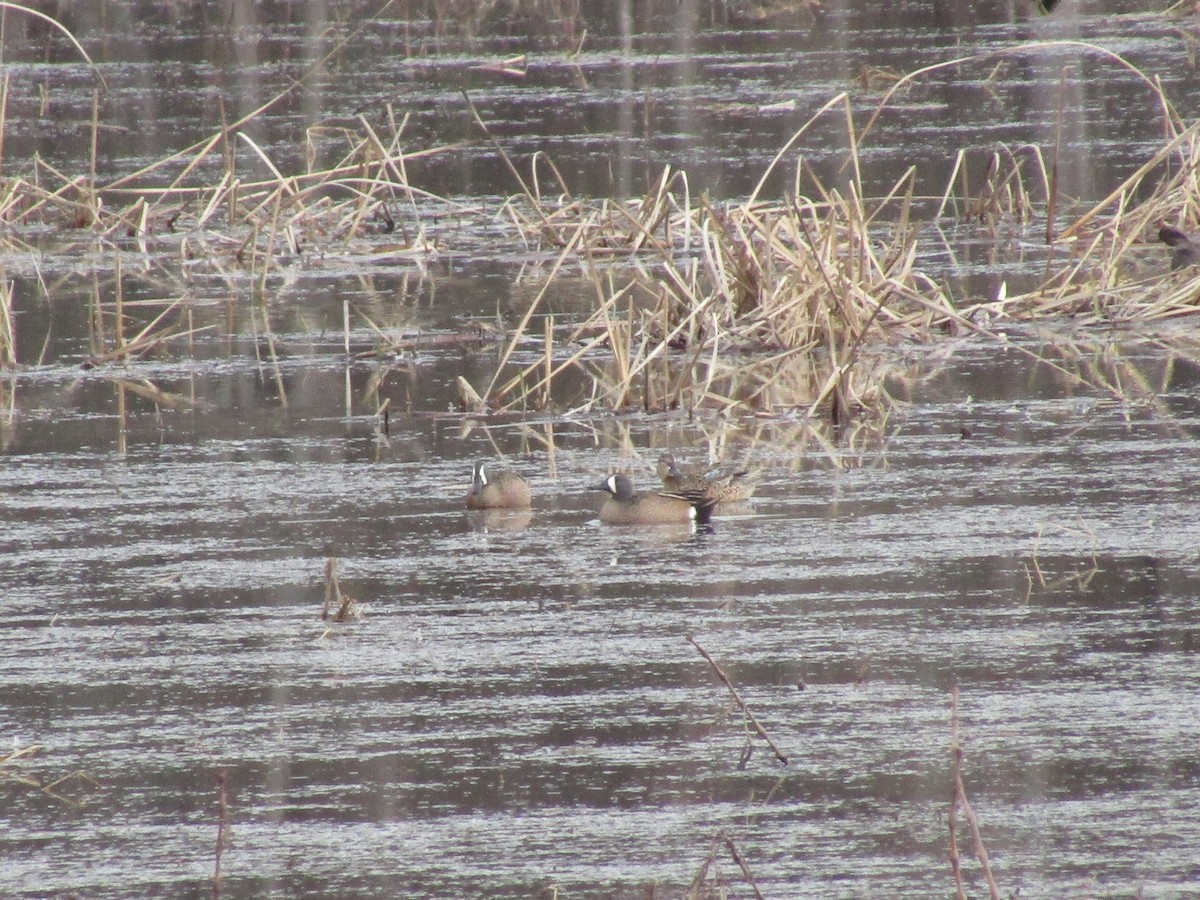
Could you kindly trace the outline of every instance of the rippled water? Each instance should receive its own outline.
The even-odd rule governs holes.
[[[457,375],[485,384],[497,366],[496,350],[429,345],[396,360],[343,354],[343,301],[391,332],[448,333],[465,319],[511,315],[528,299],[528,277],[486,210],[513,186],[484,143],[413,168],[414,181],[473,204],[439,259],[308,259],[279,273],[262,305],[232,262],[181,259],[177,240],[144,249],[85,236],[9,235],[2,261],[18,315],[18,369],[4,374],[0,477],[0,753],[37,744],[36,756],[0,761],[0,895],[210,896],[224,772],[229,832],[221,863],[223,896],[680,896],[703,873],[738,896],[753,895],[721,836],[728,836],[766,897],[950,896],[951,689],[957,686],[964,781],[1004,896],[1187,896],[1200,882],[1200,671],[1197,666],[1200,517],[1193,491],[1200,450],[1200,357],[1191,328],[1101,335],[1013,330],[1004,346],[970,340],[910,348],[889,383],[900,405],[878,426],[839,431],[797,412],[691,421],[682,413],[475,421],[449,411]],[[490,81],[469,66],[520,47],[510,40],[424,58],[395,53],[395,27],[368,28],[354,62],[338,61],[316,91],[261,122],[263,144],[287,159],[304,125],[408,96],[415,145],[468,135],[459,88],[465,84],[517,158],[547,147],[582,193],[638,190],[645,165],[695,164],[696,188],[737,196],[812,109],[846,86],[861,62],[907,69],[979,46],[1070,32],[1129,54],[1162,74],[1185,116],[1196,112],[1195,81],[1181,63],[1189,23],[1078,6],[1071,14],[1010,25],[979,19],[953,27],[835,8],[822,29],[699,31],[690,47],[657,30],[622,61],[618,35],[598,33],[577,59],[532,57],[525,82]],[[1046,140],[1060,76],[1080,92],[1072,192],[1096,199],[1160,137],[1127,79],[1057,50],[987,84],[988,67],[922,90],[864,151],[874,183],[886,185],[917,155],[935,185],[962,143]],[[211,132],[218,113],[196,84],[241,85],[238,103],[253,109],[303,63],[302,28],[281,26],[275,40],[246,44],[242,67],[206,55],[224,34],[80,32],[113,84],[109,112],[130,130],[107,161],[112,177]],[[593,482],[618,465],[647,487],[664,448],[696,460],[720,450],[762,471],[757,499],[707,532],[600,527]],[[10,43],[6,175],[36,148],[73,172],[92,99],[86,70],[40,62],[31,48]],[[182,296],[191,326],[213,328],[126,366],[80,367],[94,352],[93,293],[111,297],[118,256],[126,302]],[[531,515],[468,520],[461,507],[473,459],[497,457],[524,473],[536,491]],[[361,619],[323,622],[324,566],[334,556]],[[710,652],[789,762],[774,759],[689,638]],[[932,266],[1012,276],[951,240]],[[966,829],[958,835],[971,897],[986,895]],[[373,348],[375,334],[356,318],[350,338],[356,354]],[[52,115],[34,116],[38,79],[51,80]],[[553,299],[564,318],[581,304],[569,283]]]
[[[655,417],[527,427],[540,439],[553,432],[554,454],[533,447],[523,425],[490,433],[535,487],[538,500],[525,528],[474,530],[459,506],[472,457],[491,452],[482,436],[457,434],[458,419],[394,419],[385,441],[366,423],[294,407],[288,425],[208,435],[202,413],[134,413],[122,455],[93,416],[57,429],[80,446],[11,451],[2,472],[4,613],[5,732],[46,749],[26,768],[48,779],[80,769],[98,783],[64,786],[80,808],[7,784],[5,880],[22,891],[142,894],[198,891],[211,871],[217,824],[215,773],[228,773],[232,841],[222,866],[234,895],[527,896],[538,890],[673,895],[692,880],[722,828],[733,838],[766,895],[932,895],[945,893],[951,685],[958,685],[967,783],[1003,888],[1037,896],[1113,891],[1167,896],[1199,876],[1188,848],[1197,841],[1197,539],[1200,523],[1190,484],[1198,453],[1195,373],[1141,342],[1118,348],[1130,366],[1163,383],[1159,403],[1116,402],[986,346],[965,345],[926,377],[903,420],[872,448],[821,446],[819,424],[764,424],[752,458],[765,472],[750,513],[718,520],[712,534],[599,527],[587,485],[612,464],[633,464],[646,484],[659,446],[686,447],[703,433]],[[712,652],[790,761],[781,766],[760,740],[744,769],[745,725],[688,636]],[[342,588],[363,603],[362,620],[332,626],[320,620],[324,559],[343,559]],[[47,385],[43,403],[29,396],[26,418],[51,418],[65,385]],[[721,873],[739,880],[722,848]]]

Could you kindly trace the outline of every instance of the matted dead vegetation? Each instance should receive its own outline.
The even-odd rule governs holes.
[[[536,215],[524,216],[512,205],[514,219],[530,241],[547,241],[562,248],[546,282],[570,262],[593,274],[596,310],[558,340],[575,349],[562,359],[550,355],[550,335],[545,336],[546,357],[489,386],[485,399],[503,409],[543,403],[554,380],[569,369],[586,364],[601,347],[611,354],[582,407],[639,405],[648,408],[772,408],[769,398],[787,385],[785,404],[816,407],[827,400],[874,407],[881,402],[876,356],[862,349],[921,339],[956,313],[944,290],[916,267],[916,226],[910,219],[914,175],[910,172],[883,198],[867,202],[853,186],[848,194],[822,188],[816,200],[797,192],[781,202],[750,201],[717,205],[702,197],[692,202],[685,174],[666,170],[653,193],[635,204],[577,202],[549,211],[528,191]],[[509,345],[506,361],[521,341],[539,307],[540,294],[533,298]],[[628,265],[613,265],[617,252]]]
[[[0,222],[7,226],[0,235],[8,253],[24,250],[19,237],[23,229],[77,231],[99,240],[149,239],[177,235],[180,256],[187,259],[204,252],[235,261],[262,279],[280,262],[319,250],[387,254],[428,252],[431,248],[420,216],[425,200],[436,200],[444,209],[456,206],[410,185],[405,166],[415,160],[455,149],[447,146],[406,152],[401,149],[405,120],[389,116],[390,132],[382,136],[363,118],[340,125],[323,125],[308,129],[303,155],[308,162],[302,171],[286,174],[242,127],[251,116],[225,127],[204,142],[115,180],[101,183],[94,172],[74,177],[58,171],[40,158],[32,161],[29,173],[6,178],[0,197]],[[333,166],[315,167],[316,144],[326,147],[339,142],[345,149]],[[352,242],[365,234],[394,235],[392,240],[357,246]],[[250,175],[255,169],[269,173],[265,178]],[[93,133],[100,127],[93,117]]]
[[[796,132],[771,165],[773,170],[821,114],[843,114],[848,137],[847,184],[841,190],[825,186],[799,161],[793,191],[777,201],[759,199],[770,168],[749,199],[720,204],[690,194],[686,174],[665,169],[654,191],[639,200],[587,202],[572,198],[566,184],[552,204],[537,191],[540,160],[508,211],[528,242],[559,252],[543,283],[576,266],[591,274],[596,296],[596,311],[565,333],[544,329],[544,359],[528,361],[509,376],[503,364],[483,398],[487,409],[508,410],[551,405],[555,380],[583,366],[592,374],[592,391],[567,402],[572,411],[607,408],[754,410],[827,408],[836,423],[861,410],[885,412],[892,347],[971,334],[1003,342],[1013,327],[1067,321],[1078,327],[1152,323],[1195,314],[1200,284],[1195,268],[1168,275],[1163,251],[1142,252],[1165,222],[1187,229],[1200,219],[1200,187],[1196,175],[1200,126],[1182,123],[1157,84],[1117,55],[1085,43],[1054,42],[1110,59],[1143,81],[1161,109],[1166,140],[1150,159],[1099,203],[1085,210],[1059,210],[1055,164],[1034,147],[1024,153],[997,151],[975,193],[959,191],[964,171],[961,153],[941,198],[915,197],[912,169],[882,198],[865,199],[857,150],[879,113],[858,133],[846,94],[833,99]],[[1000,221],[1027,234],[1039,222],[1054,260],[1035,289],[992,299],[957,298],[920,267],[913,204],[938,200],[937,217],[959,215],[994,228]],[[501,360],[506,365],[529,339],[542,294],[533,297]],[[881,102],[880,110],[910,81],[941,68],[990,61],[1004,52],[942,63],[900,78]]]
[[[899,349],[965,335],[1001,341],[1010,327],[1065,320],[1083,326],[1157,322],[1194,314],[1200,282],[1191,267],[1169,275],[1165,265],[1138,266],[1141,249],[1163,222],[1186,230],[1200,220],[1197,126],[1184,126],[1155,82],[1112,52],[1077,42],[1054,42],[1077,52],[1097,53],[1142,81],[1162,112],[1164,142],[1144,165],[1090,210],[1059,210],[1053,148],[996,149],[980,185],[969,185],[961,153],[940,196],[918,197],[913,167],[882,196],[866,196],[859,148],[893,98],[926,75],[950,66],[986,66],[1027,47],[953,60],[895,78],[866,123],[857,122],[848,93],[830,99],[780,149],[748,198],[719,202],[692,192],[687,173],[665,167],[651,192],[632,201],[578,199],[547,157],[512,161],[464,93],[464,103],[519,185],[519,193],[497,210],[471,209],[411,184],[408,163],[459,147],[406,148],[404,117],[386,109],[384,130],[362,115],[309,128],[294,171],[286,171],[246,130],[284,94],[192,146],[118,179],[102,179],[96,153],[100,103],[93,105],[91,162],[87,174],[69,176],[36,159],[0,189],[0,241],[9,255],[30,252],[21,235],[50,229],[100,242],[155,241],[174,250],[183,265],[204,257],[220,270],[239,270],[265,302],[270,276],[297,260],[337,257],[348,262],[400,258],[419,266],[450,239],[462,214],[503,222],[536,265],[521,277],[533,290],[505,335],[492,383],[464,395],[464,409],[475,414],[625,410],[824,415],[840,424],[863,412],[882,417],[891,406]],[[1026,292],[987,298],[953,296],[948,286],[922,268],[919,239],[932,207],[934,221],[963,220],[1030,235],[1041,226],[1053,260],[1040,286]],[[114,302],[96,303],[99,338],[90,364],[104,364],[195,337],[199,329],[165,322],[185,305],[179,297],[160,302],[164,312],[131,339],[126,338],[118,261]],[[843,120],[848,151],[837,186],[822,183],[796,151],[817,120],[830,115]],[[564,278],[583,284],[591,299],[588,310],[557,322],[544,300]],[[0,291],[0,365],[17,368],[9,295]],[[796,174],[782,197],[764,196],[785,165]],[[342,148],[331,165],[316,165],[335,146]],[[6,107],[7,81],[0,84],[0,112]],[[264,305],[263,332],[271,337]]]

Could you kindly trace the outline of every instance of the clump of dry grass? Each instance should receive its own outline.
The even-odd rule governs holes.
[[[609,377],[601,377],[580,408],[629,406],[703,408],[763,404],[785,384],[793,388],[784,404],[814,408],[829,401],[844,414],[851,407],[878,408],[883,401],[879,379],[860,377],[874,367],[863,363],[862,347],[920,337],[955,313],[941,286],[916,267],[916,227],[911,220],[913,177],[911,169],[882,199],[864,200],[857,157],[852,158],[854,175],[842,189],[827,188],[812,176],[812,198],[796,189],[780,201],[749,200],[720,204],[690,196],[686,175],[665,169],[655,191],[631,205],[607,200],[592,207],[569,198],[558,208],[547,208],[532,189],[524,188],[526,214],[510,203],[510,213],[529,241],[548,241],[561,249],[548,280],[569,262],[582,263],[592,275],[597,309],[558,343],[582,346],[556,365],[547,359],[529,363],[504,382],[494,381],[484,398],[495,407],[512,408],[544,402],[548,387],[559,375],[591,360],[591,351],[604,346],[610,355]],[[522,342],[541,295],[530,304],[503,360]],[[821,110],[842,109],[855,146],[847,97],[842,94]],[[629,262],[620,276],[612,258],[619,249]],[[787,144],[793,146],[816,119],[815,115]]]
[[[845,94],[831,100],[782,147],[749,199],[719,204],[690,194],[686,174],[665,169],[654,190],[636,201],[587,203],[573,198],[555,169],[549,172],[562,191],[548,203],[537,190],[540,160],[534,160],[534,177],[506,210],[530,244],[552,247],[558,255],[545,276],[546,283],[577,267],[589,274],[596,299],[594,312],[574,328],[553,335],[560,351],[555,357],[547,337],[542,357],[508,370],[518,348],[537,341],[530,328],[546,290],[532,299],[483,398],[487,408],[509,410],[554,405],[554,385],[590,379],[591,391],[568,398],[565,405],[579,411],[600,408],[752,410],[827,407],[834,421],[843,422],[857,411],[887,409],[888,347],[970,333],[1002,340],[996,330],[1002,322],[1028,324],[1067,318],[1084,325],[1155,321],[1195,313],[1200,283],[1189,271],[1164,279],[1160,263],[1149,276],[1136,273],[1140,247],[1159,222],[1194,226],[1200,201],[1194,161],[1200,157],[1200,126],[1184,128],[1157,83],[1112,52],[1076,41],[1044,44],[1098,54],[1139,78],[1162,110],[1167,139],[1160,150],[1106,199],[1059,229],[1056,148],[999,148],[990,159],[982,184],[971,189],[960,153],[935,216],[958,215],[990,227],[1026,230],[1043,221],[1046,241],[1062,252],[1038,289],[965,305],[919,268],[913,207],[916,201],[911,169],[881,199],[864,197],[858,148],[891,97],[930,71],[1005,58],[1016,49],[953,60],[897,78],[864,128],[856,129]],[[799,160],[794,188],[782,200],[760,201],[762,184],[818,117],[832,111],[844,114],[849,148],[845,185],[826,187]]]
[[[1200,177],[1196,174],[1200,155],[1200,124],[1194,124],[1168,139],[1156,154],[1100,202],[1075,219],[1060,235],[1060,243],[1069,249],[1069,256],[1035,290],[963,309],[964,314],[978,319],[982,313],[989,322],[1049,320],[1064,317],[1082,325],[1149,323],[1196,314],[1200,291],[1200,273],[1195,266],[1166,275],[1166,249],[1155,242],[1159,225],[1166,223],[1192,231],[1200,221]]]
[[[306,136],[306,169],[296,174],[285,175],[249,134],[231,125],[185,154],[176,154],[107,184],[65,175],[38,158],[29,176],[9,179],[0,207],[0,219],[10,227],[9,236],[32,226],[62,229],[87,229],[94,237],[147,239],[177,235],[183,257],[213,253],[236,259],[244,267],[264,277],[280,259],[295,258],[314,246],[350,245],[353,239],[367,233],[397,235],[397,244],[371,247],[374,253],[408,253],[429,251],[417,199],[442,201],[409,184],[405,165],[413,160],[449,150],[445,147],[406,152],[403,148],[404,120],[390,119],[394,129],[382,136],[361,116],[354,124],[313,126]],[[344,152],[331,166],[316,167],[317,146],[327,147],[341,143]],[[246,177],[245,170],[262,170],[268,177]]]
[[[686,173],[667,168],[647,195],[630,202],[576,199],[550,159],[535,154],[528,182],[466,98],[475,120],[521,189],[501,210],[524,242],[544,256],[538,289],[511,330],[491,384],[462,403],[471,412],[620,409],[826,414],[843,424],[860,411],[886,412],[898,347],[966,333],[996,338],[1002,324],[1064,319],[1086,324],[1160,320],[1193,313],[1199,287],[1187,269],[1167,279],[1141,274],[1130,264],[1159,221],[1189,228],[1200,215],[1197,128],[1184,128],[1156,83],[1115,54],[1078,42],[1053,42],[1102,55],[1144,81],[1162,109],[1166,140],[1160,151],[1099,205],[1064,223],[1056,195],[1056,148],[997,148],[980,183],[970,184],[961,153],[940,197],[916,197],[913,168],[880,197],[866,196],[859,148],[892,98],[929,74],[956,65],[993,64],[1032,46],[946,61],[902,76],[890,72],[877,112],[863,125],[855,121],[847,94],[830,99],[781,148],[749,198],[722,202],[693,194]],[[96,170],[99,103],[93,105],[92,156],[87,175],[69,176],[36,159],[26,174],[8,178],[0,202],[1,238],[17,251],[23,227],[78,229],[99,240],[114,237],[175,242],[181,260],[208,258],[249,273],[262,300],[270,273],[313,250],[372,258],[405,255],[419,261],[443,241],[428,210],[467,210],[410,184],[408,162],[456,147],[405,149],[405,119],[388,110],[382,127],[361,116],[310,128],[297,171],[288,172],[247,132],[250,125],[303,81],[195,145],[121,178],[105,181]],[[974,302],[955,297],[919,264],[917,205],[994,228],[1029,229],[1039,221],[1060,255],[1037,290]],[[96,302],[97,342],[92,363],[124,360],[197,332],[189,327],[167,327],[165,316],[179,307],[164,301],[163,314],[128,340],[118,269],[114,309]],[[793,151],[819,118],[834,115],[844,120],[847,158],[838,184],[822,183]],[[580,317],[548,317],[547,296],[568,279],[580,279],[594,302]],[[0,307],[0,365],[15,365],[12,319]],[[792,187],[773,199],[762,192],[784,162],[796,170]],[[264,305],[260,321],[273,359],[273,334]]]
[[[94,239],[174,240],[183,259],[209,256],[229,258],[263,280],[280,260],[296,258],[315,247],[351,249],[354,239],[366,233],[397,235],[394,244],[373,244],[363,252],[378,254],[424,254],[431,250],[420,214],[426,200],[452,209],[456,206],[410,185],[406,166],[414,160],[451,151],[454,147],[428,147],[408,152],[404,136],[407,119],[388,105],[382,130],[360,114],[311,126],[299,151],[305,161],[300,171],[287,173],[249,133],[252,125],[321,71],[366,26],[365,22],[333,45],[329,53],[278,95],[199,142],[122,177],[104,180],[99,162],[101,91],[93,93],[89,170],[80,176],[61,172],[38,156],[19,174],[9,162],[0,199],[0,240],[16,253],[26,249],[18,238],[24,229],[79,230]],[[0,149],[6,124],[8,77],[0,81]]]

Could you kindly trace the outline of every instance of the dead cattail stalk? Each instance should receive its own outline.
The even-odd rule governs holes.
[[[951,758],[951,777],[953,797],[949,817],[951,832],[950,855],[958,896],[966,900],[955,835],[957,820],[957,811],[961,809],[970,829],[976,856],[980,863],[989,892],[991,900],[1000,900],[1001,894],[991,870],[989,857],[981,835],[977,816],[967,798],[961,772],[962,750],[958,735],[958,689],[956,685],[951,689],[951,723],[952,727]]]
[[[217,773],[218,817],[218,827],[215,851],[213,882],[213,894],[214,900],[219,900],[222,886],[221,863],[228,839],[228,801],[226,772],[222,770]]]
[[[785,766],[788,762],[788,758],[773,740],[750,710],[746,702],[734,686],[729,677],[705,649],[692,636],[687,636],[688,641],[710,665],[718,677],[725,685],[741,710],[746,721],[770,747],[778,760]]]

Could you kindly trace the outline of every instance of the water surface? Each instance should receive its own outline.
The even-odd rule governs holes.
[[[900,402],[887,418],[839,431],[795,408],[720,419],[677,412],[473,419],[452,411],[458,375],[483,388],[498,366],[497,346],[431,345],[374,357],[377,333],[447,335],[473,318],[512,325],[538,284],[493,213],[514,186],[490,145],[475,140],[459,90],[465,86],[516,159],[547,148],[580,194],[638,193],[663,164],[687,167],[697,192],[739,197],[800,123],[868,64],[906,70],[973,49],[1066,34],[1108,45],[1161,76],[1186,117],[1195,113],[1195,84],[1182,60],[1188,23],[1097,3],[1026,21],[898,19],[873,8],[832,9],[822,25],[782,28],[651,27],[630,38],[599,28],[575,58],[547,42],[487,41],[401,53],[397,23],[368,24],[349,54],[253,127],[283,166],[300,158],[306,126],[404,108],[414,147],[472,141],[409,171],[415,184],[468,205],[459,219],[429,201],[450,240],[436,259],[309,257],[281,269],[264,295],[230,256],[185,259],[177,235],[152,235],[148,244],[58,232],[9,234],[2,265],[13,289],[19,368],[5,374],[0,437],[0,581],[9,587],[0,617],[0,735],[37,756],[1,767],[2,883],[17,896],[209,896],[219,827],[217,773],[225,773],[230,836],[220,864],[226,896],[681,896],[712,853],[732,896],[751,896],[720,835],[731,838],[766,897],[950,896],[948,851],[952,687],[956,687],[965,781],[1002,891],[1031,897],[1186,896],[1200,880],[1197,558],[1198,357],[1191,326],[1105,334],[1011,329],[1007,343],[950,340],[900,353],[888,386]],[[868,181],[880,192],[915,160],[924,190],[939,194],[957,149],[1048,141],[1062,83],[1069,89],[1065,191],[1094,200],[1140,163],[1162,135],[1142,87],[1092,57],[1057,48],[1011,61],[989,83],[990,63],[925,82],[862,148]],[[219,128],[218,94],[232,119],[264,102],[327,48],[303,18],[242,32],[232,54],[224,26],[191,21],[125,29],[135,8],[111,3],[111,19],[75,24],[106,76],[103,178],[117,178]],[[762,471],[757,499],[707,532],[602,528],[590,484],[620,466],[646,487],[665,449],[695,460],[723,454]],[[4,49],[10,84],[4,170],[11,178],[36,151],[71,173],[86,170],[91,78],[64,47],[49,56],[12,38]],[[118,266],[131,323],[157,311],[133,302],[181,298],[178,321],[209,329],[127,364],[82,365],[103,349],[93,310],[114,304]],[[528,519],[469,520],[461,510],[472,459],[499,458],[529,477],[537,498]],[[923,262],[989,289],[1044,262],[1044,250],[994,263],[969,225],[949,222],[950,242]],[[362,618],[342,624],[321,621],[324,565],[334,556]],[[783,753],[786,766],[756,737],[689,637],[710,651]],[[803,152],[832,177],[843,157],[845,129],[833,120]],[[526,78],[512,82],[471,67],[531,48]],[[586,311],[589,295],[569,280],[549,303],[563,319]],[[966,832],[959,833],[971,896],[985,892]],[[62,800],[7,776],[56,780]],[[353,309],[349,358],[342,333],[345,302]],[[879,93],[855,92],[855,109],[872,110]],[[46,82],[53,106],[38,116],[38,84]]]

